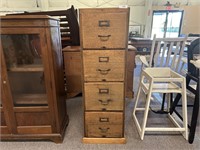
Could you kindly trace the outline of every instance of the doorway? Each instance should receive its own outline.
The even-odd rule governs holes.
[[[153,38],[153,35],[156,34],[156,37],[162,38],[169,37],[178,37],[180,36],[180,32],[182,23],[183,11],[177,10],[165,10],[163,11],[153,11],[153,19],[152,23],[151,38]]]

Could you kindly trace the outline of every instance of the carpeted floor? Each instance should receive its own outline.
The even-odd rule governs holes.
[[[83,130],[83,108],[82,97],[77,97],[75,98],[67,100],[68,113],[70,121],[65,133],[65,137],[62,144],[56,144],[50,141],[37,141],[5,142],[0,142],[0,150],[132,150],[190,150],[195,150],[200,149],[200,126],[198,121],[196,134],[195,139],[193,144],[189,144],[183,137],[181,134],[159,133],[151,133],[145,134],[144,140],[142,141],[139,136],[132,118],[132,111],[134,104],[134,99],[126,99],[126,103],[125,126],[125,135],[127,142],[126,144],[82,144]],[[135,93],[137,92],[138,82],[140,71],[140,65],[141,64],[137,63],[137,68],[135,69],[134,84],[134,89]],[[152,118],[152,122],[162,122],[163,116],[151,113],[150,116]],[[191,115],[190,110],[188,110],[189,117]]]

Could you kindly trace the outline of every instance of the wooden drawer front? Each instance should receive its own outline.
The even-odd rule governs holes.
[[[88,110],[104,110],[102,111],[109,110],[123,110],[124,106],[124,83],[116,82],[106,82],[106,84],[104,83],[86,83],[84,84],[85,102],[85,109]]]
[[[83,51],[83,56],[84,76],[84,80],[87,81],[124,81],[125,75],[125,50],[117,50],[113,51],[105,50],[100,51],[98,50],[86,50],[88,51]]]
[[[115,124],[113,125],[121,124],[119,125],[123,124],[123,113],[121,112],[85,112],[85,123],[86,125],[91,124],[106,125],[106,124],[108,125]]]
[[[126,12],[119,12],[115,11],[115,12],[95,11],[96,12],[88,13],[80,12],[81,31],[82,35],[82,45],[83,49],[92,48],[126,48],[127,46],[127,40],[128,34],[127,30],[128,22],[128,13]]]
[[[122,137],[123,134],[122,125],[89,125],[87,126],[86,127],[86,133],[85,131],[86,137],[119,137],[117,138]]]
[[[16,112],[15,115],[18,127],[19,126],[33,126],[46,125],[50,125],[51,123],[50,117],[49,116],[49,112]]]

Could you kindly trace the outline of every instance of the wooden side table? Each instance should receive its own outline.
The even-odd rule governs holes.
[[[137,49],[136,54],[142,55],[145,55],[150,54],[152,42],[152,40],[148,38],[132,38],[131,40],[130,38],[129,45],[135,46],[134,47]]]

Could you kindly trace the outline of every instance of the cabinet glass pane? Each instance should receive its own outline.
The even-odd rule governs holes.
[[[42,53],[41,48],[40,39],[39,35],[35,34],[10,34],[8,35],[1,35],[2,44],[7,68],[8,79],[10,84],[11,91],[13,99],[14,106],[36,106],[47,105],[47,97],[45,85],[44,71],[44,67],[42,61]]]

